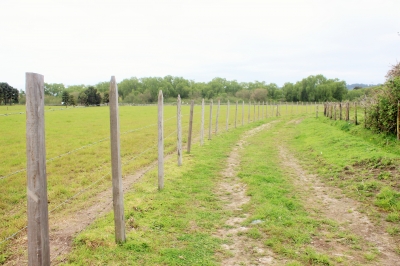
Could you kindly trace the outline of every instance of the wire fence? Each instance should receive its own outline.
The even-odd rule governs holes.
[[[275,105],[269,105],[265,104],[261,105],[258,102],[258,112],[255,111],[256,103],[253,103],[254,109],[249,106],[248,111],[248,122],[253,121],[261,120],[269,117],[282,115],[278,110],[278,103],[275,110]],[[52,214],[70,202],[71,202],[100,183],[112,174],[109,171],[108,173],[101,175],[101,177],[94,181],[89,185],[81,189],[52,208],[49,212]],[[72,154],[78,151],[97,145],[110,139],[110,136],[99,140],[58,155],[46,160],[47,163],[52,162],[58,159]],[[231,113],[235,112],[235,108],[228,109],[225,111],[227,127],[226,125],[226,130],[228,130],[228,124],[235,120],[235,127],[238,120],[243,123],[245,118],[236,111],[235,116]],[[157,148],[157,143],[153,143],[139,153],[130,158],[121,164],[125,166],[141,157],[145,154]],[[146,129],[157,126],[157,123],[152,124],[122,132],[120,135],[125,135],[134,132],[140,132]],[[27,226],[22,228],[0,241],[0,245],[14,238],[23,231],[27,229]],[[17,174],[26,171],[26,167],[25,169],[21,169],[5,176],[0,177],[0,180]],[[176,129],[163,138],[165,140],[178,133]],[[247,110],[247,104],[238,105],[243,113]],[[286,115],[293,114],[293,104],[291,113],[288,110],[288,104],[286,104]],[[176,115],[163,120],[167,122],[177,118]],[[200,119],[196,119],[196,126],[200,127]],[[193,116],[199,116],[201,112],[195,112]],[[168,147],[171,149],[176,149],[176,145]],[[219,120],[222,126],[224,123],[224,119]],[[268,115],[268,107],[270,107],[271,113]],[[207,121],[203,121],[205,125],[209,125]],[[216,111],[213,112],[224,112],[224,110]],[[211,122],[218,123],[217,121],[209,121],[211,125]],[[185,114],[181,116],[189,116],[189,114]],[[260,117],[260,107],[262,108]],[[208,109],[206,105],[204,109]],[[212,120],[212,112],[210,117]],[[214,134],[217,134],[216,129]]]

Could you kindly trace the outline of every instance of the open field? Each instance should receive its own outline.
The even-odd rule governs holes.
[[[144,175],[125,196],[125,210],[127,222],[128,242],[122,245],[114,245],[112,213],[102,216],[74,238],[71,255],[52,258],[54,262],[63,262],[73,265],[210,265],[226,264],[238,251],[249,256],[243,258],[243,265],[271,261],[277,265],[298,265],[311,264],[334,265],[379,265],[399,259],[399,158],[398,145],[393,138],[372,134],[361,127],[343,121],[332,121],[322,116],[323,108],[319,106],[319,118],[315,120],[315,107],[295,106],[291,115],[291,106],[280,106],[280,117],[270,117],[275,111],[269,106],[269,117],[248,125],[248,105],[245,105],[244,126],[241,126],[241,104],[238,111],[238,128],[234,130],[235,106],[231,104],[229,115],[229,131],[226,132],[226,106],[221,105],[217,137],[200,147],[197,136],[200,129],[200,106],[195,107],[194,129],[195,141],[190,155],[185,153],[183,166],[178,168],[173,155],[166,165],[166,188],[161,192],[157,191],[155,169]],[[46,107],[46,142],[48,165],[50,223],[64,219],[79,210],[96,204],[94,195],[110,187],[109,118],[107,107],[73,108],[52,111]],[[0,171],[2,192],[0,220],[2,224],[1,240],[24,227],[26,223],[26,172],[14,173],[25,167],[25,114],[16,114],[0,118],[5,126],[0,128],[6,148]],[[124,177],[131,175],[156,159],[156,106],[125,107],[120,107],[121,146]],[[164,106],[166,154],[175,151],[176,127],[176,106]],[[23,254],[26,242],[24,230],[19,236],[1,244],[3,261],[18,254]],[[227,202],[235,200],[236,188],[242,188],[249,201],[232,210]],[[350,226],[361,219],[371,235],[381,234],[387,237],[374,239]],[[187,139],[189,106],[183,106],[184,139]],[[239,181],[225,177],[226,167],[231,164],[238,168],[232,173]],[[265,123],[269,125],[243,140],[244,133]],[[234,147],[239,147],[236,163],[226,163]],[[205,139],[208,137],[209,106],[205,107]],[[258,120],[258,107],[250,107],[250,121]],[[232,183],[232,189],[225,192],[220,187],[221,180]],[[233,244],[243,240],[245,250],[236,250]],[[214,102],[213,113],[213,132],[215,128],[216,106]],[[331,215],[329,208],[336,214],[344,208],[346,215]],[[352,204],[346,205],[341,199],[352,200]],[[307,199],[314,196],[314,202]]]
[[[92,203],[91,196],[111,186],[110,178],[109,107],[72,108],[45,106],[47,168],[50,219],[56,219]],[[0,186],[4,189],[0,195],[0,250],[4,251],[2,256],[7,256],[6,247],[9,242],[3,240],[22,229],[26,227],[26,199],[25,106],[0,106],[0,121],[2,125],[0,129],[2,150],[0,162]],[[156,145],[157,137],[157,106],[120,106],[121,153],[123,166],[123,175],[132,174],[138,169],[157,159]],[[176,106],[165,106],[164,116],[165,154],[172,152],[176,146]],[[183,142],[187,142],[187,137],[189,114],[189,105],[182,105]],[[201,106],[195,106],[193,133],[195,138],[200,134]],[[227,106],[221,105],[220,110],[218,132],[226,131],[226,118]],[[205,112],[205,137],[208,137],[209,114],[210,108],[206,105]],[[230,105],[229,127],[234,127],[235,106]],[[246,122],[255,120],[253,105],[250,114],[246,104]],[[239,104],[237,126],[241,125],[242,119],[242,106]],[[217,107],[214,103],[212,129],[214,133]],[[274,110],[270,106],[270,114]],[[64,202],[73,197],[72,201]]]

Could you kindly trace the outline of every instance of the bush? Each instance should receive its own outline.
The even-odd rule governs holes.
[[[392,79],[387,81],[380,89],[375,92],[367,109],[367,113],[366,126],[371,129],[377,132],[392,134],[396,134],[397,122],[397,116],[398,102],[400,99],[400,77],[396,77]]]

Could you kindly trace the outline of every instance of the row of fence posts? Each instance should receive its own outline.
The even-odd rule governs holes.
[[[26,125],[27,177],[28,183],[27,190],[28,212],[28,265],[50,265],[50,256],[47,187],[44,115],[44,76],[36,73],[26,73]],[[110,101],[109,105],[110,111],[110,127],[112,183],[115,235],[116,242],[121,243],[126,241],[124,209],[122,178],[118,105],[118,90],[116,81],[113,75],[110,82]],[[158,96],[158,189],[162,190],[164,186],[164,143],[163,120],[163,95],[161,90]],[[182,166],[182,138],[181,99],[178,95],[177,104],[177,143],[178,165]],[[192,100],[190,106],[190,113],[187,152],[190,153],[192,140],[194,101]],[[203,99],[201,105],[201,119],[200,142],[202,146],[204,142],[204,114],[205,108]],[[211,99],[208,140],[211,140],[213,103]],[[220,100],[218,100],[214,134],[218,134],[218,124],[220,109]],[[275,105],[272,105],[272,115],[280,116],[279,106],[277,103],[275,113]],[[227,106],[226,129],[228,131],[229,121],[229,112],[230,104],[228,100]],[[235,129],[237,125],[238,102],[236,102],[235,117]],[[244,116],[245,104],[243,100],[242,107],[242,125],[244,125]],[[249,102],[248,115],[248,123],[250,123],[251,102]],[[254,103],[253,116],[256,120],[256,103]],[[258,120],[260,119],[260,101],[258,107]],[[264,116],[268,118],[268,108]],[[267,103],[263,101],[262,105],[267,107]],[[261,116],[264,117],[263,107]],[[297,112],[299,104],[297,102]]]
[[[341,103],[324,103],[324,115],[329,118],[335,120],[341,120],[350,121],[350,102],[343,103],[339,102]],[[354,102],[354,119],[355,125],[358,125],[357,112],[357,104],[358,103]],[[344,120],[343,117],[343,105],[344,107]],[[337,106],[339,110],[339,114],[337,114]],[[363,117],[366,118],[366,117],[367,116]]]

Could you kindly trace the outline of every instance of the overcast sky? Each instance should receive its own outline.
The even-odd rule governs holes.
[[[241,82],[264,81],[282,86],[284,82],[295,82],[310,75],[322,74],[329,78],[338,78],[349,83],[364,83],[375,84],[384,82],[384,77],[391,65],[400,61],[400,0],[363,1],[359,0],[317,0],[225,0],[147,0],[143,1],[129,0],[69,0],[65,1],[49,0],[1,0],[0,45],[0,82],[6,82],[19,89],[25,89],[25,72],[43,73],[46,83],[63,83],[67,85],[83,84],[87,85],[109,80],[113,74],[118,81],[132,77],[164,76],[168,75],[179,76],[189,79],[208,82],[216,76]]]

